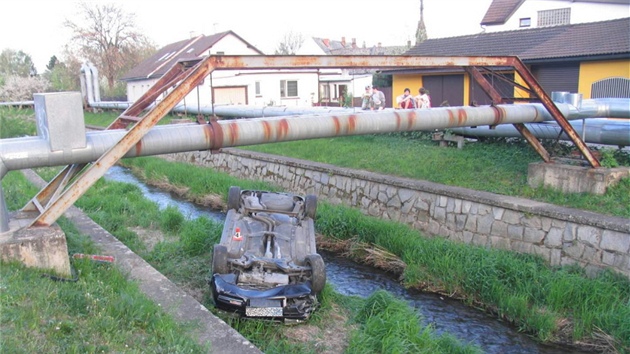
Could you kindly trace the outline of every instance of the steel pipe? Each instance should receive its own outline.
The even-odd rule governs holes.
[[[576,121],[569,121],[575,130],[584,132],[581,137],[586,143],[624,146],[630,146],[630,121],[622,121],[603,119],[589,119],[584,121],[580,120]],[[513,125],[502,125],[491,128],[486,126],[480,127],[463,127],[451,128],[452,132],[456,134],[474,138],[485,137],[520,137],[521,135]],[[537,123],[525,124],[528,129],[536,138],[545,139],[551,139],[570,140],[568,136],[562,131],[561,127],[553,122],[546,122],[542,123]]]
[[[347,135],[355,135],[404,131],[428,130],[463,127],[539,122],[550,119],[541,105],[522,104],[475,107],[445,107],[428,110],[405,110],[363,111],[347,114],[304,115],[300,116],[259,118],[215,121],[210,124],[178,124],[153,127],[124,157],[144,156],[266,143]],[[125,135],[125,130],[90,131],[86,135],[86,148],[67,151],[50,151],[48,142],[39,137],[28,137],[5,139],[0,140],[0,179],[9,171],[48,166],[55,166],[93,162],[116,144]],[[559,106],[568,111],[569,119],[582,119],[582,114],[560,104]],[[591,113],[608,116],[610,110],[602,109]]]

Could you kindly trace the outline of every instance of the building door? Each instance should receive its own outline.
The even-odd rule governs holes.
[[[214,104],[227,105],[248,104],[247,97],[247,86],[234,86],[232,87],[214,87],[212,92],[214,99]]]
[[[553,91],[574,93],[578,93],[579,69],[579,63],[565,63],[558,65],[532,66],[530,70],[549,97]]]
[[[427,89],[431,98],[431,103],[432,107],[447,106],[460,106],[464,105],[463,99],[464,99],[464,75],[433,75],[431,76],[422,76],[423,87]],[[417,88],[412,93],[414,95],[418,95]]]

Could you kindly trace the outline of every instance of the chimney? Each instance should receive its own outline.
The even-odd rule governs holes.
[[[366,43],[367,42],[363,41],[363,46],[361,47],[366,48]]]
[[[329,48],[330,46],[329,39],[326,38],[322,40],[325,46]]]
[[[356,39],[357,38],[352,38],[352,47],[353,49],[357,48]]]
[[[407,43],[407,47],[410,48],[411,48],[411,40],[408,40]]]
[[[381,42],[378,42],[378,48],[382,47],[381,46]]]
[[[341,37],[341,44],[344,48],[346,46],[346,42],[345,37]]]

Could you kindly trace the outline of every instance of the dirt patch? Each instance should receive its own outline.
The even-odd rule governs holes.
[[[135,232],[138,237],[146,247],[148,252],[151,252],[155,246],[160,242],[165,241],[166,239],[165,235],[159,230],[150,229],[146,229],[141,227],[134,227],[129,229],[134,232]]]
[[[201,196],[190,194],[190,188],[183,186],[178,186],[171,183],[165,177],[162,179],[151,179],[147,180],[143,175],[134,171],[134,173],[148,185],[159,188],[159,189],[173,194],[192,203],[217,210],[225,210],[227,205],[223,200],[223,196],[216,194],[209,194]]]
[[[333,304],[333,306],[325,320],[319,327],[312,324],[303,324],[287,328],[283,335],[288,339],[295,342],[308,343],[312,344],[316,353],[329,354],[339,354],[344,352],[348,345],[349,335],[355,326],[348,325],[348,313],[346,309],[340,308],[337,304]]]

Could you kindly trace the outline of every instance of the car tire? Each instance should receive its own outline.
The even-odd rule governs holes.
[[[306,217],[310,217],[311,219],[315,219],[317,208],[317,196],[315,195],[310,194],[305,196],[305,215]]]
[[[215,245],[213,250],[212,269],[212,274],[224,274],[228,273],[227,254],[227,247],[222,245]]]
[[[326,283],[326,273],[325,266],[324,262],[322,258],[319,254],[313,254],[306,257],[306,263],[311,269],[311,289],[313,294],[318,294],[323,290]]]
[[[233,186],[229,189],[227,206],[228,210],[233,209],[238,210],[239,208],[241,191],[240,187],[234,186]]]

